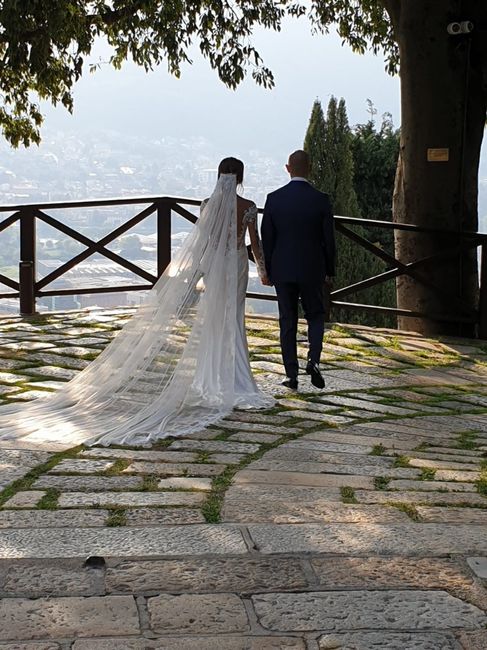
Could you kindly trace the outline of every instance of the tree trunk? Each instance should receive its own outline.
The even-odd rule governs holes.
[[[461,231],[476,231],[478,227],[477,212],[478,166],[486,114],[486,103],[484,69],[485,54],[481,29],[487,12],[477,0],[464,1],[454,0],[403,0],[396,2],[390,0],[384,3],[391,16],[400,52],[402,125],[401,146],[394,200],[394,221],[452,231],[448,236],[396,231],[396,255],[404,264],[432,255],[461,242]],[[398,308],[428,313],[431,317],[399,317],[399,327],[432,335],[439,334],[474,335],[474,325],[448,322],[447,317],[468,316],[468,308],[476,310],[478,302],[478,277],[476,248],[451,257],[427,264],[418,269],[423,277],[440,289],[440,293],[404,275],[397,279]],[[448,23],[472,20],[475,29],[471,34],[452,36],[447,33]],[[427,160],[430,149],[445,149],[449,159],[439,161]],[[467,307],[464,311],[454,297],[460,298]]]

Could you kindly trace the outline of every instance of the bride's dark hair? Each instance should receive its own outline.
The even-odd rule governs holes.
[[[244,171],[244,166],[243,162],[233,157],[229,157],[224,159],[219,163],[218,170],[218,178],[222,174],[234,174],[238,185],[242,183],[243,179]]]

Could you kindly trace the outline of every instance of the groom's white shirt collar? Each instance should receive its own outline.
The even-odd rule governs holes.
[[[299,177],[295,176],[296,177],[291,177],[290,182],[295,181],[303,181],[309,183],[308,179],[303,177]]]

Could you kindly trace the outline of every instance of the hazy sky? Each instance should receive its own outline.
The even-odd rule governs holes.
[[[383,60],[370,54],[363,56],[353,54],[348,46],[343,46],[336,34],[312,36],[309,21],[302,20],[286,20],[282,33],[260,30],[255,34],[255,42],[266,64],[275,73],[276,87],[271,91],[260,88],[249,78],[235,91],[228,90],[197,52],[193,66],[185,66],[181,79],[172,78],[163,66],[149,75],[130,63],[120,71],[115,71],[107,65],[95,74],[86,74],[76,88],[74,117],[60,108],[47,110],[46,127],[81,131],[87,128],[110,129],[152,138],[167,136],[203,135],[216,144],[228,143],[228,155],[239,155],[243,152],[256,149],[273,156],[284,156],[290,151],[301,146],[314,99],[319,97],[325,107],[331,95],[345,98],[351,125],[368,120],[366,101],[369,97],[378,108],[378,118],[386,111],[392,113],[395,125],[399,126],[399,80],[385,74]],[[101,46],[90,62],[107,57]]]

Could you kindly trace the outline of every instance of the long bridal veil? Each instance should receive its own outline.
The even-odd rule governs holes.
[[[222,174],[197,223],[172,262],[150,292],[147,299],[108,347],[83,371],[57,393],[23,405],[11,405],[0,409],[0,438],[23,438],[27,441],[56,440],[74,443],[147,445],[159,438],[190,433],[202,428],[228,414],[236,404],[259,407],[266,406],[269,402],[257,389],[250,395],[236,395],[235,384],[238,284],[236,197],[236,180],[234,174]]]

